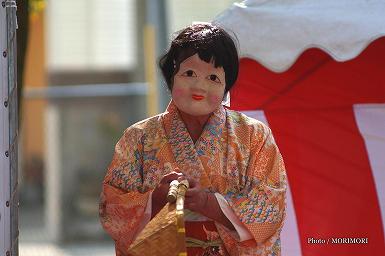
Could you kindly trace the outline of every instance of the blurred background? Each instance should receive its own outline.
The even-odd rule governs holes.
[[[161,81],[156,65],[157,59],[168,47],[172,33],[195,21],[209,21],[236,1],[226,0],[211,1],[207,0],[111,0],[107,1],[95,0],[25,0],[17,1],[18,31],[18,84],[22,97],[20,103],[19,171],[20,199],[19,221],[20,225],[20,256],[45,255],[114,255],[113,242],[103,230],[98,220],[98,203],[101,185],[107,167],[112,158],[114,147],[125,128],[140,120],[163,111],[170,98]]]

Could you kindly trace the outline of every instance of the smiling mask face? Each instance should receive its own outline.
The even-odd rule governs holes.
[[[223,67],[215,67],[213,62],[207,63],[199,58],[198,54],[195,54],[183,61],[180,65],[179,71],[174,76],[172,91],[172,98],[178,109],[188,114],[195,116],[200,116],[209,114],[216,110],[220,105],[224,96],[225,86],[225,73]]]

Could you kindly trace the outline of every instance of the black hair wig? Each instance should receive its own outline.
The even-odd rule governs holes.
[[[173,77],[178,71],[181,63],[186,59],[198,53],[200,59],[208,63],[213,62],[215,67],[223,67],[225,74],[226,85],[225,89],[225,93],[229,91],[234,84],[238,76],[239,62],[237,49],[231,36],[224,30],[218,26],[207,23],[200,23],[191,25],[180,31],[175,39],[171,41],[171,46],[167,53],[160,58],[159,65],[170,92],[173,85]]]

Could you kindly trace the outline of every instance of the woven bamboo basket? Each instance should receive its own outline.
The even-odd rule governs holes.
[[[155,217],[148,223],[128,249],[128,255],[137,256],[151,256],[155,255],[160,256],[186,256],[187,254],[186,250],[184,216],[184,195],[187,188],[178,189],[178,194],[176,198],[176,203],[167,203]]]

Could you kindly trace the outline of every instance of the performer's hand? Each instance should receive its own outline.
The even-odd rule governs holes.
[[[200,185],[197,181],[192,179],[188,179],[189,183],[189,188],[186,193],[185,196],[185,208],[186,208],[195,212],[197,212],[203,214],[204,210],[204,209],[207,205],[208,198],[209,194],[202,189],[201,189]]]
[[[174,180],[176,180],[180,177],[183,177],[183,174],[179,172],[175,171],[172,172],[163,176],[159,184],[158,185],[154,190],[152,194],[152,217],[154,217],[161,209],[167,202],[167,195],[169,188],[170,183]]]
[[[187,191],[185,195],[185,208],[201,214],[207,217],[224,225],[231,230],[235,230],[233,225],[227,218],[222,211],[220,207],[218,202],[213,193],[206,192],[205,190],[201,189],[199,182],[195,180],[188,179],[190,187]]]

